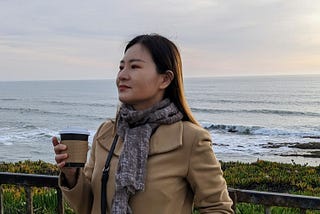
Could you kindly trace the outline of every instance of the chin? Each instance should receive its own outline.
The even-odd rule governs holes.
[[[130,105],[131,104],[130,100],[127,99],[120,96],[119,97],[119,101],[124,104],[129,104]]]

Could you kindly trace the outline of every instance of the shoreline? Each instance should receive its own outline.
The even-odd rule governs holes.
[[[214,148],[218,145],[213,144],[213,149],[216,156],[219,161],[226,162],[232,162],[253,163],[262,160],[280,163],[307,165],[310,166],[320,166],[320,143],[312,140],[307,143],[290,142],[278,143],[269,143],[261,145],[264,150],[258,153],[254,153],[253,151],[239,150],[232,149],[230,150],[224,150],[220,151]],[[0,151],[0,156],[4,156],[0,161],[0,162],[11,163],[28,160],[35,161],[41,160],[48,163],[55,164],[54,158],[54,154],[51,150],[51,144],[49,149],[43,149],[49,151],[45,152],[41,152],[31,151],[30,154],[26,154],[21,151],[19,153],[15,153],[15,157],[6,155],[8,154],[4,151]]]
[[[288,164],[298,164],[304,166],[320,166],[320,158],[310,157],[306,157],[298,155],[293,156],[268,155],[270,156],[259,156],[245,155],[241,154],[237,155],[233,153],[228,155],[228,153],[215,153],[216,156],[219,161],[226,162],[236,162],[249,163],[253,163],[258,161],[261,160],[279,163]]]
[[[320,158],[316,157],[310,157],[299,154],[293,155],[295,154],[281,156],[281,155],[248,155],[239,154],[231,153],[223,153],[215,152],[215,155],[218,160],[218,161],[225,162],[231,162],[250,163],[248,164],[254,163],[261,160],[266,161],[278,163],[289,164],[307,166],[311,166],[315,167],[320,166]],[[50,164],[54,164],[55,166],[55,161],[48,161],[41,159],[20,159],[22,160],[9,161],[5,161],[1,160],[0,163],[16,163],[26,161],[42,161]]]
[[[284,163],[288,163],[304,165],[315,166],[320,166],[320,142],[311,141],[307,143],[288,142],[284,143],[272,143],[270,142],[261,147],[268,149],[276,149],[285,148],[294,149],[291,151],[284,151],[279,153],[275,153],[267,152],[269,153],[251,155],[249,154],[230,152],[225,152],[221,153],[214,151],[218,159],[225,162],[237,162],[237,161],[246,163],[250,163],[255,162],[258,160],[264,160],[273,162]],[[313,139],[319,139],[318,135],[317,137]]]

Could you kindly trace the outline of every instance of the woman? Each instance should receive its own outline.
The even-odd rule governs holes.
[[[159,35],[139,35],[129,42],[125,49],[124,56],[120,63],[117,79],[118,94],[121,105],[115,121],[107,121],[100,126],[95,135],[89,159],[83,169],[63,168],[67,154],[62,154],[66,147],[53,138],[56,162],[61,171],[59,183],[66,199],[78,213],[101,213],[100,206],[106,204],[106,213],[132,213],[137,214],[152,213],[169,213],[179,214],[192,213],[193,207],[197,208],[200,213],[232,213],[232,201],[229,197],[226,184],[219,164],[212,150],[210,134],[200,126],[194,118],[186,102],[183,89],[182,66],[180,55],[178,50],[174,43]],[[101,202],[101,183],[102,172],[115,135],[119,136],[110,164],[110,174],[107,184],[107,199]]]

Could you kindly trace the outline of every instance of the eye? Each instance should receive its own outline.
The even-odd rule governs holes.
[[[119,71],[122,71],[124,68],[124,66],[122,65],[119,66]]]
[[[140,66],[133,64],[132,66],[131,64],[131,69],[135,69],[140,68]]]

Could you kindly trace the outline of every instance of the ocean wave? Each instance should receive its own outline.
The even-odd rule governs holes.
[[[12,128],[12,129],[6,132],[0,132],[0,148],[2,144],[3,145],[5,146],[20,145],[28,145],[31,147],[37,147],[38,142],[39,143],[51,143],[51,138],[54,136],[58,136],[58,130],[54,130],[49,128],[42,128],[38,127],[34,129],[32,129]],[[90,134],[89,140],[92,141],[92,139],[95,133],[95,130],[89,130]]]
[[[24,129],[36,129],[37,127],[33,125],[29,124],[27,124],[23,123],[22,125],[21,123],[21,127]]]
[[[42,103],[56,105],[62,106],[60,105],[69,106],[82,106],[99,107],[112,107],[116,108],[117,106],[117,102],[110,104],[112,103],[96,103],[78,102],[69,102],[65,101],[47,100],[40,100],[35,102]],[[23,98],[20,99],[16,98],[0,98],[0,101],[25,101],[25,99]]]
[[[46,111],[35,108],[16,108],[12,107],[10,108],[4,107],[0,107],[0,110],[5,111],[12,111],[22,113],[35,113],[39,114],[56,115],[63,115],[65,116],[69,114],[62,112],[58,112]]]
[[[203,127],[206,129],[210,131],[217,130],[225,132],[241,134],[243,134],[250,135],[255,133],[253,132],[264,127],[252,126],[245,126],[237,125],[239,126],[234,125],[230,125],[216,124],[212,124],[208,126]]]
[[[0,101],[16,101],[20,99],[12,98],[1,98]]]
[[[195,108],[191,108],[191,110],[195,112],[210,113],[214,114],[223,113],[243,113],[262,114],[271,114],[283,116],[305,116],[316,117],[320,117],[320,113],[312,112],[291,111],[285,110],[280,110],[260,109],[256,109],[250,110],[242,109],[238,110],[220,109],[213,109]]]
[[[0,136],[0,143],[10,145],[15,144],[20,142],[24,142],[29,143],[30,139],[35,140],[39,140],[49,139],[53,136],[55,135],[56,131],[46,128],[42,128],[31,125],[26,125],[17,124],[18,126],[14,128],[13,127],[9,130],[6,131],[8,132],[2,132]],[[29,128],[32,127],[34,128]]]
[[[253,104],[280,105],[319,105],[320,103],[320,101],[316,100],[293,100],[295,101],[289,100],[285,100],[287,101],[281,100],[276,101],[274,100],[251,100],[247,99],[242,100],[230,99],[222,99],[206,98],[205,100],[206,102],[210,103],[223,104]],[[197,103],[202,102],[204,101],[204,98],[202,97],[193,97],[195,98],[190,98],[188,99],[189,101]]]
[[[289,104],[287,103],[282,102],[278,101],[274,101],[256,100],[239,100],[229,99],[231,100],[223,99],[205,99],[208,103],[226,104],[272,104],[276,105],[283,104]],[[204,99],[203,98],[189,98],[188,100],[192,102],[203,102]]]
[[[37,113],[41,112],[45,112],[38,109],[30,108],[14,108],[10,107],[12,108],[4,107],[0,107],[0,110],[5,111],[15,111],[15,112],[17,111],[21,113],[37,112]],[[47,113],[49,113],[48,111]]]
[[[83,106],[100,107],[116,107],[116,105],[114,104],[110,104],[104,103],[106,104],[100,103],[91,103],[77,102],[73,102],[57,101],[40,101],[43,103],[47,103],[55,105],[59,105],[76,106]]]
[[[106,118],[92,115],[78,114],[72,114],[64,112],[60,112],[46,111],[34,108],[14,108],[0,107],[0,111],[11,111],[18,112],[23,114],[28,113],[32,113],[46,115],[51,115],[69,117],[75,117],[88,119],[97,120],[103,120]]]
[[[213,133],[215,132],[219,132],[244,135],[253,135],[274,136],[291,136],[300,137],[302,138],[306,136],[318,136],[320,132],[312,132],[314,133],[308,132],[308,133],[297,130],[285,129],[269,128],[258,126],[251,126],[235,125],[215,124],[209,124],[203,125],[204,128]]]

